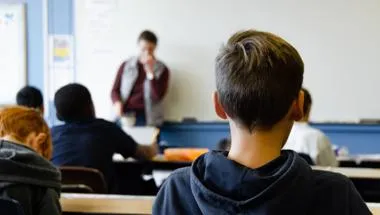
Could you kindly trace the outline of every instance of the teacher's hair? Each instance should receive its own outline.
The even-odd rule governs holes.
[[[143,30],[145,31],[141,32],[138,38],[138,41],[141,41],[142,40],[150,42],[156,45],[158,41],[158,38],[157,37],[152,31],[148,30]]]

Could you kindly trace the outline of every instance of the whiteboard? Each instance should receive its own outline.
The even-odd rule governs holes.
[[[323,0],[319,1],[309,0],[268,0],[264,1],[254,0],[163,0],[159,1],[143,0],[88,0],[84,1],[75,1],[75,10],[77,63],[76,68],[78,81],[88,86],[92,92],[98,115],[107,118],[112,116],[110,90],[118,67],[123,60],[137,53],[136,38],[143,29],[152,29],[159,37],[158,57],[168,65],[171,71],[170,88],[165,100],[166,116],[167,120],[180,120],[184,117],[195,117],[199,120],[216,120],[211,100],[211,93],[215,89],[214,66],[214,59],[220,46],[235,32],[242,29],[253,28],[273,32],[286,39],[298,49],[305,63],[305,86],[311,91],[314,101],[311,117],[313,121],[356,121],[362,118],[380,118],[380,102],[376,95],[380,92],[380,0],[374,0]]]
[[[25,10],[23,4],[6,4],[0,3],[0,75],[1,79],[0,92],[0,105],[15,104],[15,100],[16,94],[20,88],[25,86],[27,81],[26,64],[26,42],[25,19]]]

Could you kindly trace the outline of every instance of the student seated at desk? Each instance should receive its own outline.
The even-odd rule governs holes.
[[[33,109],[22,107],[11,107],[0,110],[0,198],[13,199],[20,203],[23,209],[24,215],[61,215],[61,209],[59,199],[61,184],[61,179],[59,171],[46,159],[50,159],[52,151],[52,143],[49,129],[43,118],[41,117],[40,113]]]
[[[312,99],[309,91],[304,88],[302,90],[304,93],[304,103],[303,108],[304,116],[299,122],[295,122],[293,126],[287,142],[283,148],[284,149],[294,150],[299,153],[303,153],[309,155],[313,161],[315,165],[324,166],[337,166],[338,164],[336,157],[331,144],[329,140],[325,134],[321,131],[315,128],[311,127],[308,123],[311,110],[312,103]]]
[[[139,159],[150,159],[156,155],[158,150],[156,142],[146,146],[138,144],[115,124],[95,117],[95,112],[93,102],[90,93],[87,88],[79,84],[70,84],[61,88],[56,92],[54,100],[56,108],[57,118],[66,123],[63,125],[52,127],[52,133],[54,149],[53,153],[52,162],[58,166],[81,166],[98,169],[103,173],[108,184],[110,193],[117,191],[117,186],[115,181],[112,158],[114,153],[121,153],[125,158],[132,157]]]
[[[210,152],[201,156],[193,163],[192,167],[180,169],[171,174],[163,185],[156,198],[153,209],[153,215],[182,214],[255,214],[259,215],[270,214],[341,214],[371,214],[369,210],[352,183],[347,177],[336,173],[312,170],[308,164],[293,151],[281,150],[290,132],[294,121],[302,118],[304,95],[301,89],[303,78],[303,61],[294,47],[279,37],[269,33],[251,30],[234,34],[219,53],[216,59],[216,80],[217,90],[214,94],[214,102],[215,110],[218,116],[229,121],[231,138],[231,148],[229,153],[217,152]]]

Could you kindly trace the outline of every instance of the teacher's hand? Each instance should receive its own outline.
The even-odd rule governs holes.
[[[121,101],[118,101],[114,103],[114,105],[115,111],[118,117],[124,116],[123,115],[123,105]]]
[[[154,66],[156,62],[155,58],[151,55],[147,55],[147,56],[141,58],[141,62],[144,66],[144,69],[147,75],[149,76],[153,76],[154,70]]]

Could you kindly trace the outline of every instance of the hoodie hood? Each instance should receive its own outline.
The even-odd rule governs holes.
[[[192,193],[199,207],[203,214],[248,214],[265,212],[265,214],[277,214],[282,211],[286,213],[296,211],[301,214],[307,214],[306,210],[310,202],[311,194],[310,190],[312,178],[312,171],[309,165],[293,151],[282,151],[281,155],[276,159],[261,167],[256,169],[251,169],[241,165],[227,158],[227,153],[215,152],[208,153],[198,158],[192,165],[190,176]]]
[[[61,179],[60,172],[49,161],[45,159],[30,148],[26,146],[8,141],[0,140],[0,181],[13,184],[17,183],[33,185],[49,188],[53,188],[59,192],[61,187]],[[3,182],[1,186],[5,186]]]

